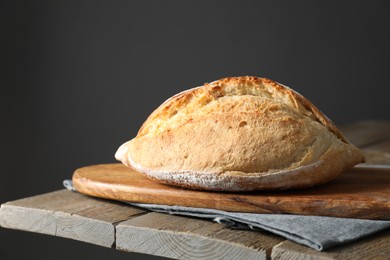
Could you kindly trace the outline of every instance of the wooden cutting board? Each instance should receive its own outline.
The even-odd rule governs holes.
[[[143,175],[120,164],[102,164],[77,169],[73,175],[73,184],[79,192],[96,197],[133,202],[198,207],[240,212],[263,213],[284,213],[306,215],[311,215],[358,218],[367,219],[390,219],[390,169],[362,169],[356,168],[344,173],[331,183],[304,190],[300,190],[281,192],[257,192],[235,193],[199,191],[184,189],[157,183],[149,179]]]

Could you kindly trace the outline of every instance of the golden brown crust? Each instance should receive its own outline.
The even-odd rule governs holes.
[[[274,89],[274,91],[284,95],[291,100],[297,109],[304,107],[305,109],[313,114],[316,120],[325,126],[338,137],[346,143],[346,140],[344,136],[329,118],[328,118],[308,100],[300,94],[285,86],[269,79],[250,76],[243,77],[228,77],[211,83],[207,83],[201,88],[195,88],[184,91],[177,94],[167,100],[149,116],[140,129],[138,135],[143,135],[145,132],[148,124],[156,118],[167,117],[172,113],[172,109],[180,109],[180,107],[184,105],[194,96],[201,92],[205,95],[212,95],[207,97],[211,99],[219,97],[221,94],[222,87],[228,85],[245,85],[255,87],[260,85],[264,85],[270,90]]]
[[[136,138],[121,146],[116,155],[123,163],[145,173],[152,178],[166,183],[198,189],[225,190],[281,189],[313,186],[331,180],[345,169],[363,160],[361,152],[347,141],[335,125],[310,102],[294,91],[280,84],[268,79],[247,76],[222,79],[200,87],[181,92],[166,101],[150,115],[141,128]]]

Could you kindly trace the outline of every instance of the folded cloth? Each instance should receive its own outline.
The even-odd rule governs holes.
[[[230,212],[212,209],[162,205],[125,202],[130,205],[161,213],[165,213],[209,219],[230,227],[240,229],[265,230],[320,251],[356,240],[367,236],[390,227],[390,221],[357,219],[314,216],[295,215],[289,214],[268,214],[246,213]],[[71,180],[65,180],[64,185],[67,189],[76,191],[73,186]]]

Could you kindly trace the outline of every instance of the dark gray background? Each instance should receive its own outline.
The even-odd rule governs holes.
[[[148,114],[167,98],[180,91],[227,76],[251,75],[267,77],[288,85],[303,94],[339,125],[363,119],[390,119],[389,115],[390,15],[389,2],[381,1],[144,1],[33,1],[29,2],[0,1],[0,42],[1,128],[0,203],[7,201],[60,189],[62,180],[70,177],[76,168],[92,164],[114,162],[113,154],[121,143],[133,137]],[[122,253],[79,242],[24,232],[0,229],[0,258],[11,256],[16,259],[32,259],[75,258],[102,259],[139,258],[139,255]]]

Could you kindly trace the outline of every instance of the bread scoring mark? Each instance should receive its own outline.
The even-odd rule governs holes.
[[[293,97],[294,102],[297,106],[301,106],[305,108],[304,114],[309,117],[312,118],[323,125],[331,132],[335,134],[335,136],[343,142],[349,144],[348,140],[347,140],[341,132],[327,116],[325,115],[316,107],[308,100],[299,93],[298,92],[283,84],[275,82],[268,80],[275,88],[284,90],[289,92],[289,95]]]
[[[346,139],[333,123],[324,115],[310,102],[301,95],[295,91],[286,86],[268,79],[249,76],[243,77],[234,77],[226,78],[209,83],[205,83],[204,86],[193,88],[179,93],[168,99],[149,116],[139,131],[137,136],[142,136],[148,134],[153,135],[157,135],[174,127],[177,127],[187,122],[184,118],[191,117],[192,114],[200,113],[202,109],[212,102],[224,97],[243,96],[254,96],[276,101],[287,105],[301,114],[321,123],[337,136],[341,140],[346,143]],[[269,112],[277,111],[279,106],[275,105],[274,107],[269,108]]]
[[[139,130],[137,136],[141,136],[146,134],[149,132],[154,130],[154,128],[149,125],[148,122],[154,121],[155,125],[158,126],[160,122],[164,120],[166,116],[176,115],[179,110],[178,109],[172,109],[174,107],[173,105],[177,99],[178,100],[183,104],[183,97],[184,99],[188,98],[188,94],[201,87],[193,87],[195,88],[188,89],[181,92],[169,98],[162,103],[157,109],[152,112],[144,123]],[[163,117],[164,113],[167,115],[164,117]],[[190,94],[191,97],[194,94]],[[170,109],[174,110],[170,112]],[[162,110],[164,111],[159,111]]]

